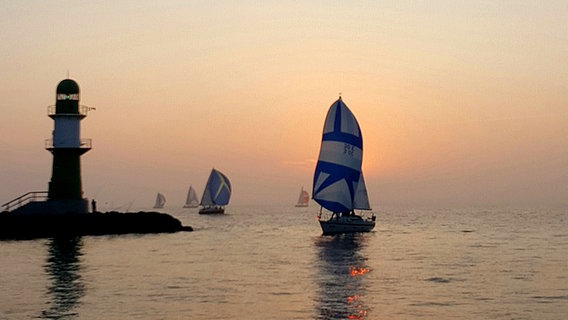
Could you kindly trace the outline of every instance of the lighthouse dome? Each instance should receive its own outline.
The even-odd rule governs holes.
[[[56,92],[58,94],[67,94],[65,95],[74,94],[78,94],[80,90],[78,85],[74,80],[70,79],[65,79],[60,82],[57,87]]]

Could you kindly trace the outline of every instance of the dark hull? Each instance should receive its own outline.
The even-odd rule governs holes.
[[[322,220],[319,221],[324,235],[328,235],[350,233],[369,232],[373,230],[375,226],[375,220],[371,218],[372,219],[363,219],[359,216],[349,216],[347,217],[335,217],[329,220],[324,221]]]
[[[222,207],[204,207],[206,208],[202,208],[199,210],[199,214],[224,214],[224,208]]]

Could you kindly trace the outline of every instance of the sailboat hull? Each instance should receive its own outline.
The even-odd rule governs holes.
[[[224,214],[224,207],[203,207],[205,208],[201,208],[198,213],[201,214]]]
[[[375,218],[373,217],[369,219],[364,219],[359,216],[348,216],[346,217],[334,217],[328,220],[319,220],[322,230],[324,235],[330,235],[337,234],[350,233],[369,232],[373,230],[375,226]]]

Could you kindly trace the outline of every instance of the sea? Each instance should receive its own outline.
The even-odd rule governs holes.
[[[566,319],[568,315],[568,209],[518,208],[382,208],[375,210],[377,225],[373,232],[338,236],[323,236],[317,220],[318,207],[296,208],[292,206],[229,206],[225,215],[199,215],[196,209],[168,208],[164,210],[194,228],[193,232],[158,234],[107,236],[87,236],[70,239],[42,239],[22,241],[0,241],[0,319]]]

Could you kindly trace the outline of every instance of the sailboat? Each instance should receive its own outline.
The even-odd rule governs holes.
[[[160,209],[164,207],[166,200],[165,196],[163,194],[159,193],[158,192],[155,203],[153,208],[156,209]]]
[[[200,204],[202,206],[199,211],[200,214],[220,214],[224,213],[224,206],[228,204],[231,196],[231,185],[228,177],[219,171],[213,168],[208,179]]]
[[[300,193],[298,201],[295,207],[308,207],[309,199],[309,195],[307,191],[303,189],[303,187],[302,186]]]
[[[183,208],[197,208],[199,204],[199,200],[197,194],[195,190],[192,186],[190,186],[188,192],[185,205],[184,204]]]
[[[325,120],[319,158],[316,166],[313,183],[313,199],[324,208],[331,211],[331,217],[323,218],[321,208],[318,218],[323,234],[332,234],[362,232],[370,232],[375,226],[376,216],[366,217],[356,214],[354,210],[371,210],[368,198],[367,190],[361,169],[362,165],[363,143],[360,127],[355,117],[340,97],[330,107]]]

